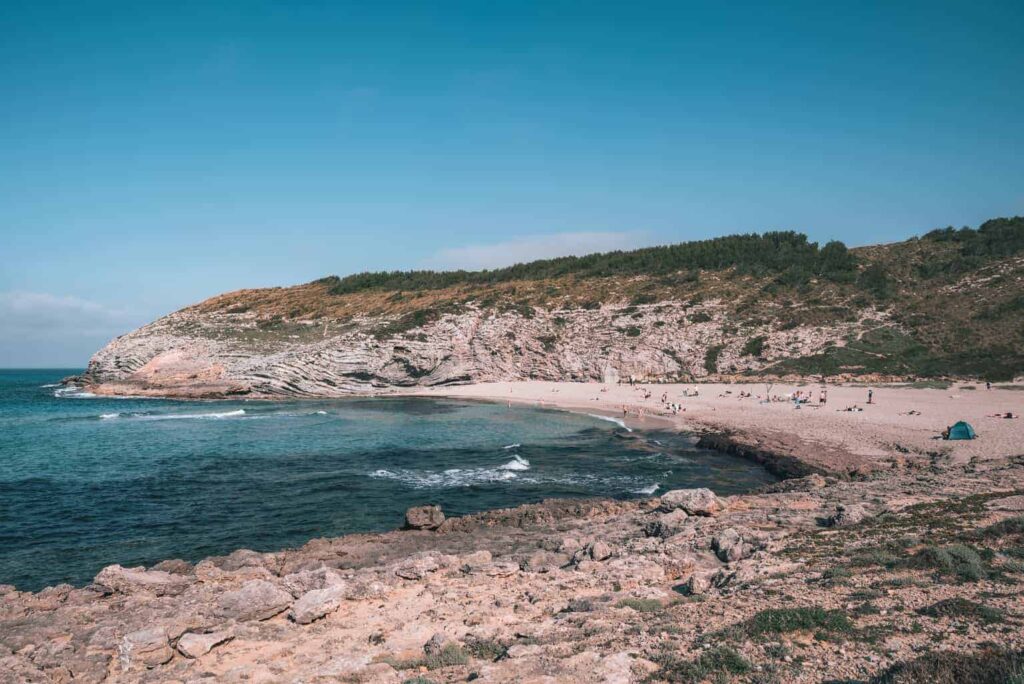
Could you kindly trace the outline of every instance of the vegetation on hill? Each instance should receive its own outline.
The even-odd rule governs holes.
[[[768,232],[763,234],[738,235],[650,248],[541,260],[493,270],[469,271],[404,271],[362,273],[340,278],[334,276],[318,281],[328,285],[330,294],[341,295],[374,289],[396,291],[442,289],[465,284],[493,284],[514,281],[552,279],[570,275],[584,278],[638,275],[660,275],[682,271],[735,269],[739,274],[760,275],[768,273],[786,273],[790,279],[803,281],[815,275],[838,281],[851,280],[856,274],[856,260],[842,242],[833,241],[820,248],[805,235],[793,232]]]
[[[334,321],[330,326],[316,329],[321,335],[370,322],[372,335],[382,340],[471,309],[532,318],[539,310],[558,311],[594,310],[612,304],[632,319],[644,315],[637,308],[671,301],[684,306],[685,315],[658,324],[686,327],[718,322],[720,329],[699,352],[708,373],[729,373],[731,365],[719,361],[731,348],[747,358],[775,358],[763,372],[806,375],[876,374],[925,377],[966,376],[1004,380],[1024,373],[1024,216],[989,220],[977,228],[943,228],[903,242],[848,249],[838,241],[820,247],[794,231],[739,235],[661,247],[537,261],[494,270],[441,272],[429,271],[363,273],[341,278],[333,276],[295,287],[243,291],[222,295],[196,306],[199,311],[250,316],[259,320],[259,330],[250,333],[265,338],[314,334],[304,321]],[[839,321],[856,324],[855,332],[812,354],[775,355],[764,333],[829,326]],[[616,326],[625,338],[644,335],[644,328],[629,319]]]

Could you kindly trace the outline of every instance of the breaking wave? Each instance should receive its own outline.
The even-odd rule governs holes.
[[[633,430],[627,426],[623,420],[613,417],[595,414],[585,414],[591,417],[597,419],[606,421],[611,422],[626,430],[628,432],[632,432]]]
[[[54,390],[53,396],[59,398],[93,398],[97,396],[93,393],[82,390],[81,387],[73,386],[62,387]]]
[[[371,472],[369,477],[395,480],[416,489],[442,489],[468,487],[475,485],[506,482],[517,478],[517,473],[499,468],[450,469],[442,472],[420,471],[401,469],[392,470],[382,469]]]
[[[529,461],[514,453],[512,460],[499,467],[500,470],[513,471],[525,471],[530,469],[530,465]]]

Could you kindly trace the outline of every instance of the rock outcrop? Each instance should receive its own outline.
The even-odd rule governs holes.
[[[812,477],[721,501],[708,490],[678,490],[655,499],[624,501],[553,501],[445,520],[441,532],[401,531],[313,540],[301,548],[264,553],[245,550],[195,563],[165,562],[148,569],[109,566],[87,587],[57,586],[32,594],[0,586],[0,683],[45,682],[338,681],[401,683],[423,677],[435,682],[488,681],[628,682],[676,680],[699,672],[703,678],[755,681],[767,671],[775,681],[866,680],[941,643],[944,651],[960,653],[997,639],[1004,649],[1024,649],[1024,632],[1011,620],[1019,611],[1020,569],[1008,553],[1024,542],[1015,523],[999,525],[999,539],[978,530],[1020,514],[1014,503],[1024,491],[1024,464],[1006,459],[985,468],[922,470],[857,481]],[[884,501],[887,513],[852,527],[821,525],[838,509],[849,514]],[[949,547],[959,530],[972,545],[983,537],[994,550],[983,559],[962,546]],[[905,564],[889,550],[904,542]],[[858,563],[846,562],[846,554],[862,554]]]

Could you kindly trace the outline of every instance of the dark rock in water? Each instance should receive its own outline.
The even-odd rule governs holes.
[[[444,522],[445,518],[444,514],[440,507],[435,505],[429,505],[409,508],[406,513],[406,526],[408,529],[429,530],[437,529]]]

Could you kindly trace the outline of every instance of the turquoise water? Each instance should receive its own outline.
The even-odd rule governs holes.
[[[641,497],[674,488],[707,485],[724,494],[745,491],[773,480],[765,471],[744,461],[694,448],[692,437],[666,432],[628,433],[611,421],[560,411],[438,399],[375,399],[290,402],[225,401],[215,402],[98,398],[67,392],[54,384],[75,370],[0,370],[0,581],[33,590],[61,582],[84,585],[107,564],[140,565],[168,558],[198,559],[242,548],[270,550],[299,545],[314,537],[400,527],[407,506],[439,503],[450,516],[558,497]]]

